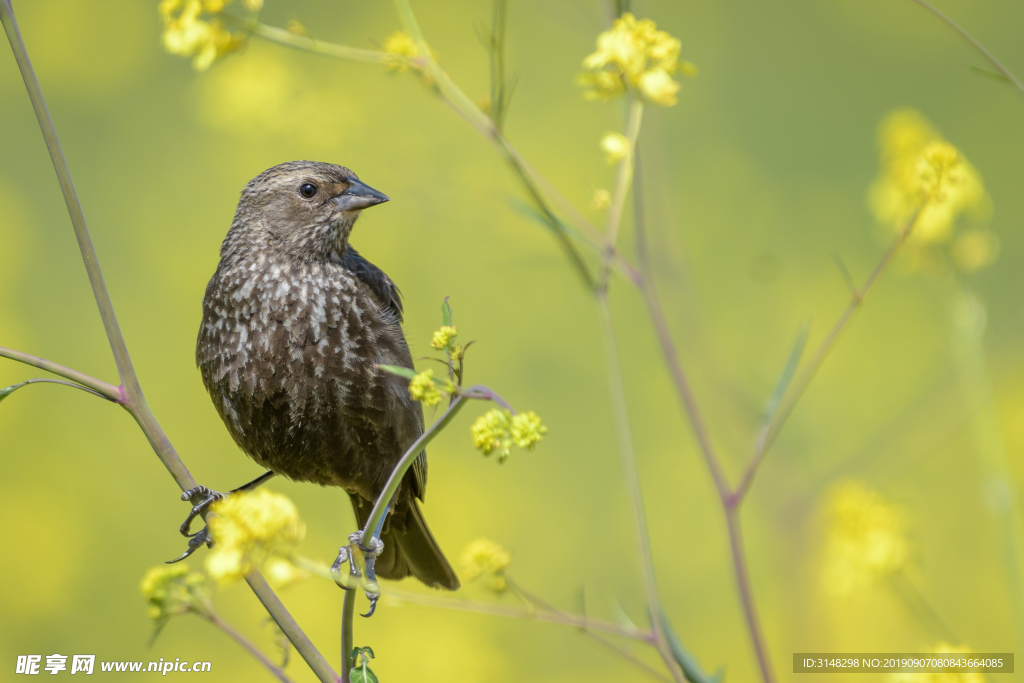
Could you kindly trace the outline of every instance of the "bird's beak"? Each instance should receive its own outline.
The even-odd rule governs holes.
[[[389,197],[357,180],[349,180],[350,185],[344,192],[337,196],[333,200],[340,211],[357,211],[389,201]]]

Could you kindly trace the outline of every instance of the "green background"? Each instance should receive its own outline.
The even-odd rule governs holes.
[[[782,433],[742,511],[753,582],[777,674],[788,681],[792,652],[924,651],[935,641],[892,592],[879,585],[841,601],[822,587],[821,496],[839,478],[860,477],[907,510],[915,582],[962,641],[982,653],[1015,649],[1010,590],[984,461],[1003,447],[1014,486],[1024,475],[1024,313],[1022,309],[1024,102],[1009,87],[966,68],[985,64],[960,38],[910,1],[795,0],[787,3],[641,2],[634,9],[682,40],[682,56],[701,67],[699,78],[684,80],[678,106],[647,111],[642,137],[655,263],[667,315],[730,477],[737,478],[800,324],[811,320],[811,345],[819,342],[849,298],[831,255],[838,254],[860,282],[890,239],[866,211],[865,190],[877,172],[876,125],[893,108],[912,105],[933,121],[981,172],[992,198],[1002,257],[968,282],[989,308],[984,348],[998,425],[993,446],[979,447],[982,418],[965,398],[947,286],[898,264],[873,293]],[[426,518],[453,560],[470,540],[485,535],[512,550],[514,578],[562,609],[577,611],[584,586],[591,614],[607,617],[613,599],[640,625],[645,621],[639,566],[615,442],[595,306],[547,232],[514,210],[519,187],[491,146],[410,76],[255,42],[202,75],[161,49],[155,3],[135,1],[18,0],[14,6],[69,161],[118,315],[150,404],[197,481],[225,491],[260,473],[233,445],[205,393],[192,359],[202,296],[243,184],[269,166],[295,158],[341,162],[394,200],[359,220],[352,242],[402,287],[413,355],[425,355],[443,297],[450,294],[461,336],[479,341],[468,355],[469,380],[491,384],[519,408],[537,410],[551,430],[541,446],[500,466],[471,449],[469,410],[433,445]],[[181,552],[179,492],[128,415],[87,395],[44,384],[15,394],[0,407],[0,529],[0,670],[12,671],[16,654],[96,654],[98,660],[211,659],[214,680],[269,680],[269,675],[227,638],[193,616],[172,620],[153,647],[138,582],[146,569]],[[724,665],[732,682],[758,676],[732,579],[724,517],[674,395],[639,294],[620,278],[611,294],[663,600],[680,636],[710,671]],[[13,59],[4,48],[0,66],[0,342],[112,381],[116,374],[54,175]],[[619,106],[585,102],[573,80],[607,20],[599,2],[510,2],[509,65],[519,79],[506,129],[513,144],[595,222],[603,216],[588,207],[593,189],[613,182],[597,140],[622,125]],[[641,681],[643,674],[574,629],[405,605],[357,621],[356,644],[374,646],[376,670],[384,681]],[[414,2],[441,63],[474,100],[488,94],[487,59],[474,29],[491,15],[483,2]],[[316,37],[372,49],[400,25],[390,3],[269,0],[261,19],[280,26],[296,18]],[[329,561],[355,524],[341,491],[275,480],[270,487],[294,498],[309,530],[300,552]],[[1024,72],[1024,3],[943,0],[941,5],[1011,67]],[[281,594],[284,601],[331,662],[337,662],[341,590],[313,579]],[[220,612],[262,646],[273,648],[262,608],[243,584],[217,593]],[[33,376],[33,369],[3,361],[0,387]],[[298,680],[313,680],[295,656],[289,670]],[[483,587],[468,586],[467,595],[491,601]]]

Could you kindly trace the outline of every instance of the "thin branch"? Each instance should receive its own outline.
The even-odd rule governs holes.
[[[284,46],[329,57],[382,65],[392,65],[403,58],[383,51],[357,48],[318,40],[298,35],[287,30],[271,26],[249,19],[243,19],[223,11],[219,16],[234,24],[240,24],[247,33]]]
[[[2,400],[15,391],[29,385],[43,383],[51,383],[71,387],[112,402],[117,402],[117,400],[104,395],[99,392],[80,384],[63,380],[50,379],[46,378],[34,378],[0,389],[0,400]]]
[[[742,543],[739,534],[738,519],[732,518],[730,505],[733,495],[705,422],[680,361],[679,355],[663,312],[657,292],[647,239],[643,173],[641,159],[638,150],[634,175],[634,227],[638,265],[642,279],[642,293],[678,394],[716,487],[719,499],[725,511],[730,535],[735,577],[743,604],[747,628],[754,647],[765,683],[774,681],[774,674],[767,656],[767,649],[754,606]]]
[[[74,370],[45,359],[25,353],[4,347],[0,347],[0,356],[26,364],[52,373],[65,378],[77,384],[87,387],[105,398],[118,403],[123,403],[125,398],[120,388]]]
[[[588,629],[643,642],[653,642],[653,632],[620,626],[612,622],[563,612],[556,613],[543,610],[533,610],[451,597],[438,593],[425,594],[394,587],[389,584],[384,597],[393,599],[397,602],[449,610],[485,614],[507,618],[511,618],[558,624],[583,629]],[[295,557],[294,561],[296,565],[323,579],[334,581],[334,576],[328,567],[318,562],[302,557]]]
[[[629,648],[623,647],[592,631],[583,629],[587,635],[655,678],[664,681],[672,681],[668,677],[641,660]],[[539,608],[555,614],[564,614],[563,612],[526,589],[522,587],[510,577],[506,577],[509,587],[530,604]],[[650,645],[656,645],[656,638],[653,632],[648,632],[646,643]]]
[[[599,317],[605,345],[605,352],[615,425],[623,471],[633,507],[633,520],[643,571],[645,595],[651,623],[655,635],[656,645],[674,680],[681,683],[685,680],[684,674],[674,658],[658,617],[662,610],[656,579],[652,551],[631,433],[614,328],[606,290],[599,290],[595,293],[598,301]]]
[[[134,417],[160,459],[183,491],[194,487],[196,483],[164,433],[146,402],[121,333],[84,217],[58,137],[21,35],[9,0],[0,0],[0,17],[20,71],[56,172],[106,333],[120,377],[122,397],[118,398]],[[253,571],[245,579],[286,635],[323,683],[335,683],[335,674],[258,572]]]
[[[674,385],[706,463],[711,473],[720,499],[726,501],[731,494],[731,490],[705,421],[694,396],[687,377],[679,359],[679,353],[669,329],[657,291],[647,242],[644,191],[641,159],[638,153],[634,175],[634,227],[638,267],[642,279],[641,290],[660,344],[665,361],[669,368]]]
[[[625,135],[629,145],[626,155],[619,163],[615,187],[611,205],[609,209],[606,236],[607,241],[610,246],[617,245],[619,229],[626,199],[633,179],[637,141],[639,136],[642,121],[643,109],[643,102],[638,98],[634,98],[630,103]]]
[[[407,470],[411,467],[420,453],[433,439],[458,413],[465,404],[465,399],[457,397],[449,406],[439,419],[429,426],[409,448],[399,461],[393,470],[383,490],[379,495],[362,531],[362,540],[370,539],[384,515]]]
[[[247,651],[283,683],[295,683],[290,677],[251,642],[226,622],[221,619],[216,613],[195,611],[195,613],[208,621],[230,637]]]
[[[754,600],[753,591],[746,560],[738,508],[729,506],[726,511],[727,523],[735,577],[749,633],[763,679],[767,683],[773,683],[775,678],[763,631]]]
[[[1024,97],[1024,84],[986,48],[968,32],[948,16],[929,3],[924,0],[911,0],[938,18],[949,26],[963,38],[997,69],[1001,75],[1015,87],[1020,95]]]
[[[920,207],[909,219],[897,238],[883,256],[860,289],[852,291],[850,302],[794,383],[792,389],[787,393],[771,421],[763,431],[755,447],[754,453],[731,500],[731,505],[738,506],[748,493],[758,468],[786,421],[852,317],[862,305],[865,298],[891,263],[895,256],[906,242],[912,232],[923,207]]]
[[[354,639],[354,621],[356,589],[346,589],[344,595],[341,626],[341,683],[350,683],[350,673],[353,665],[352,654]]]

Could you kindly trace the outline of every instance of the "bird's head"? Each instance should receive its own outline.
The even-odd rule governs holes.
[[[390,200],[387,196],[361,182],[354,172],[345,167],[321,162],[295,161],[272,167],[249,182],[242,193],[232,230],[260,231],[264,243],[280,246],[293,255],[305,258],[330,258],[343,256],[353,224],[362,210]]]

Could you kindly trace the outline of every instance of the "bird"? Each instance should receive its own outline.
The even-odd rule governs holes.
[[[272,167],[253,178],[243,189],[231,227],[221,246],[219,263],[206,289],[196,349],[196,363],[213,404],[240,450],[269,471],[253,484],[277,474],[295,481],[343,488],[349,495],[358,525],[363,528],[396,463],[425,429],[421,404],[410,397],[405,379],[377,370],[377,364],[414,368],[410,351],[402,330],[403,306],[399,289],[382,270],[363,257],[348,241],[361,211],[390,200],[345,167],[324,162],[294,161]],[[428,527],[418,501],[424,501],[428,464],[424,450],[404,476],[379,536],[384,548],[375,562],[376,575],[390,580],[412,576],[430,587],[456,590],[460,581]],[[196,489],[182,496],[191,500]]]

